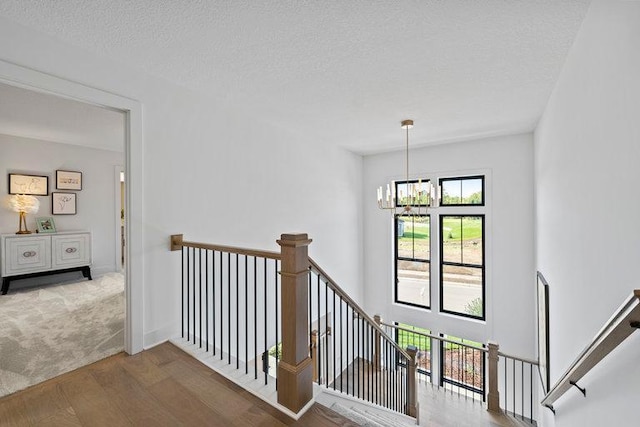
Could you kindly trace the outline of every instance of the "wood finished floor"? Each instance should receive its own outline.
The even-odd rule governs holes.
[[[216,373],[171,344],[166,343],[136,355],[128,356],[122,353],[0,399],[0,426],[226,426],[297,426],[314,427],[357,426],[332,410],[316,404],[298,421],[293,420]]]

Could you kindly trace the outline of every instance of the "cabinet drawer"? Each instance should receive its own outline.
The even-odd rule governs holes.
[[[3,275],[6,276],[42,271],[51,268],[50,243],[50,237],[7,238],[5,241],[5,264],[3,270]]]
[[[84,265],[89,265],[91,262],[90,234],[79,234],[70,236],[52,236],[52,268],[63,268]]]

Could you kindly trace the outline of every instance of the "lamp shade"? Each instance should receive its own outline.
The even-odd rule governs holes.
[[[28,195],[14,195],[9,197],[8,202],[8,208],[13,211],[18,212],[30,213],[34,213],[38,212],[40,203],[36,197]]]

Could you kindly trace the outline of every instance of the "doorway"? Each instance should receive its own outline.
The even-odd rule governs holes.
[[[124,346],[127,353],[134,354],[143,350],[143,247],[142,232],[143,208],[142,167],[143,163],[142,108],[138,101],[38,71],[0,60],[0,82],[33,91],[53,94],[63,98],[72,99],[108,109],[121,111],[126,115],[125,144],[125,161],[124,170],[128,178],[125,190],[125,222],[126,220],[125,237],[128,249],[125,255],[125,338]]]

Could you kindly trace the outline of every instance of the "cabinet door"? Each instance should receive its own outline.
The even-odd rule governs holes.
[[[3,273],[6,276],[31,273],[47,270],[51,268],[50,242],[50,236],[39,237],[27,237],[5,238],[5,260],[6,264]]]
[[[67,268],[77,266],[89,265],[91,261],[90,234],[73,234],[75,235],[52,236],[52,250],[53,268]]]

